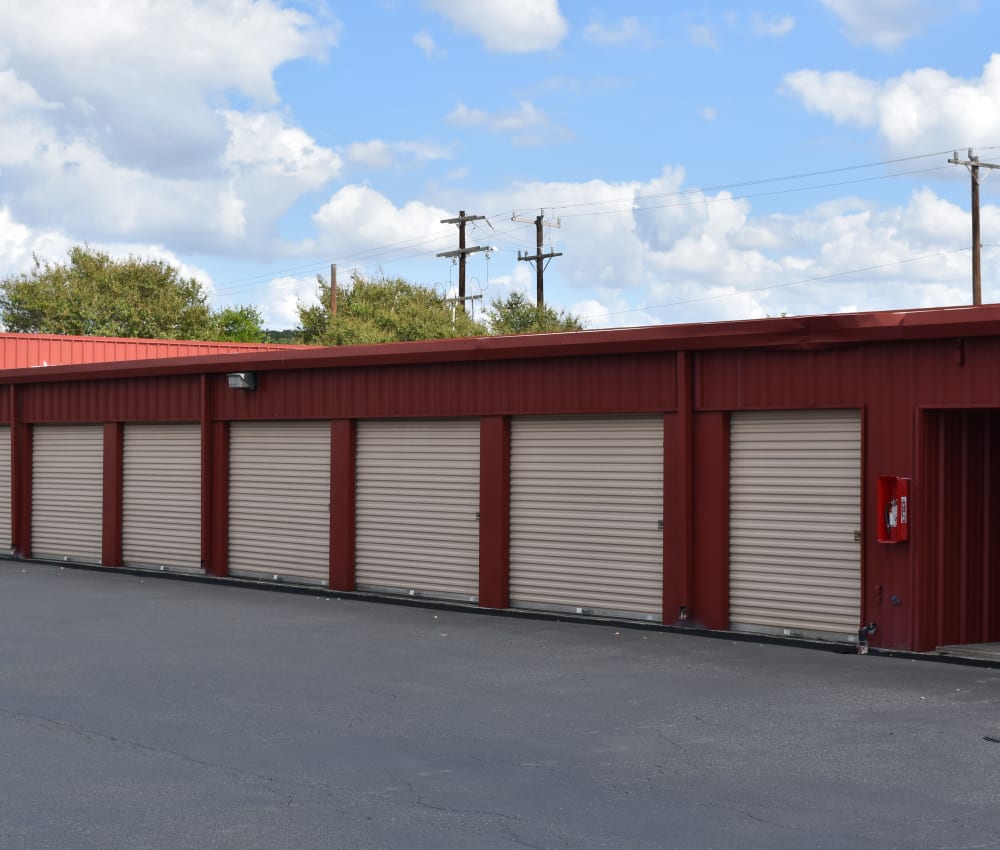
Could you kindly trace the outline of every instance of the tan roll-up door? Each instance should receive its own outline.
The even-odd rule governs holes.
[[[104,430],[102,425],[37,425],[33,429],[32,488],[32,554],[38,558],[76,561],[84,563],[100,563],[102,559],[103,476],[103,452]]]
[[[282,578],[327,584],[329,577],[330,523],[331,431],[329,422],[233,422],[230,435],[229,546],[229,573]]]
[[[359,421],[357,435],[356,546],[356,582],[360,589],[381,589],[471,600],[478,599],[479,420]]]
[[[200,426],[196,424],[127,424],[124,429],[123,478],[123,560],[127,565],[164,567],[168,569],[201,570],[201,477]]]
[[[859,534],[861,515],[861,418],[858,410],[739,412],[731,415],[730,494],[730,623],[735,629],[815,634],[856,638],[860,620],[861,575]]]
[[[510,587],[511,605],[622,614],[658,620],[662,617],[663,417],[610,416],[606,417],[528,417],[512,419]]]
[[[0,426],[0,532],[3,536],[0,545],[0,555],[8,554],[12,549],[12,500],[11,477],[11,430],[9,426]]]

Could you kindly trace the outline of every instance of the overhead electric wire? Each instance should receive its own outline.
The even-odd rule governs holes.
[[[815,276],[792,281],[749,289],[704,296],[655,305],[649,305],[623,310],[609,311],[582,317],[586,320],[668,308],[672,307],[742,296],[755,293],[816,282],[893,267],[963,252],[971,251],[971,247],[961,247],[902,259],[895,261]]]
[[[614,204],[630,204],[622,209],[599,209],[589,212],[569,213],[562,217],[568,218],[650,210],[744,200],[861,183],[944,170],[945,166],[859,178],[852,180],[793,187],[766,192],[711,198],[700,197],[689,202],[672,204],[638,205],[643,200],[666,198],[679,198],[751,186],[813,177],[924,159],[951,153],[950,150],[781,176],[739,181],[701,188],[696,187],[670,192],[645,195],[635,194],[625,198],[583,201],[566,204],[537,204],[538,208],[554,211],[588,206],[599,207]],[[256,281],[266,283],[276,278],[298,272],[320,272],[331,264],[348,265],[379,266],[436,253],[433,248],[396,257],[386,256],[396,252],[435,242],[444,242],[454,234],[449,228],[438,233],[433,233],[359,250],[328,259],[220,282],[213,290],[218,293],[239,289],[241,284]],[[489,234],[491,242],[502,234],[517,232],[521,227]],[[495,219],[506,215],[509,207],[486,217]],[[996,147],[988,147],[981,150],[1000,149]]]

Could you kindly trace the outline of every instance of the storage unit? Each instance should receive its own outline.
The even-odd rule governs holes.
[[[74,561],[97,564],[102,560],[103,474],[103,425],[36,425],[33,430],[32,525],[32,553],[37,558]]]
[[[131,566],[149,566],[201,571],[201,451],[200,428],[199,424],[129,424],[124,427],[123,480],[123,515],[122,542],[124,563]]]
[[[661,618],[663,562],[663,416],[613,416],[605,417],[518,417],[511,421],[510,599],[513,606],[610,612],[657,620]]]
[[[858,410],[733,412],[730,427],[730,624],[744,630],[856,638],[860,622],[861,584],[861,416]]]
[[[0,536],[0,553],[6,554],[12,547],[12,524],[11,457],[11,435],[9,426],[0,426]]]
[[[283,578],[326,584],[329,576],[330,521],[331,434],[329,422],[246,422],[232,422],[230,437],[229,498],[229,572],[257,577]]]
[[[478,598],[479,531],[478,527],[480,444],[478,419],[456,420],[390,420],[358,422],[357,430],[356,549],[356,579],[358,588],[411,592],[423,595],[474,600]]]

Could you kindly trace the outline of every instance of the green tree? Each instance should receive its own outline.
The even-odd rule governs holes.
[[[529,300],[523,292],[513,291],[506,299],[494,298],[491,302],[485,317],[492,335],[504,335],[582,330],[584,326],[581,318],[563,311],[558,311],[547,305],[540,308]]]
[[[8,331],[101,336],[205,340],[217,338],[218,324],[207,303],[207,297],[197,279],[183,277],[179,270],[164,261],[134,257],[114,258],[104,252],[80,246],[69,249],[69,263],[53,263],[35,258],[34,267],[30,272],[0,280],[0,316]]]
[[[261,343],[266,340],[266,333],[262,327],[262,316],[258,309],[250,305],[242,305],[235,307],[226,307],[212,313],[216,329],[214,338],[219,340],[236,342]]]
[[[298,308],[303,341],[307,344],[340,345],[476,336],[485,334],[485,327],[473,320],[462,310],[432,290],[397,278],[369,279],[354,273],[350,287],[337,286],[337,311],[335,315],[330,314],[330,284],[317,276],[319,304],[307,305],[300,303]]]

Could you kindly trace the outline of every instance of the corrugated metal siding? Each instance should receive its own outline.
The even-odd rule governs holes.
[[[198,420],[200,416],[201,384],[199,374],[111,380],[69,380],[58,383],[18,386],[22,421],[30,423],[135,421],[160,422]]]
[[[200,426],[196,424],[150,425],[125,425],[124,432],[123,482],[123,558],[126,565],[161,566],[191,570],[201,570],[201,471]]]
[[[512,605],[556,606],[631,613],[659,620],[662,614],[663,533],[659,525],[663,518],[663,417],[603,417],[517,418],[512,421],[510,592]]]
[[[925,647],[1000,641],[1000,499],[1000,410],[937,410],[924,413],[925,434],[923,476],[914,486],[921,495],[920,509],[913,514],[910,544],[920,546],[921,604],[926,621],[920,641]]]
[[[254,393],[231,392],[225,388],[225,376],[213,376],[213,413],[223,419],[310,418],[349,418],[364,419],[425,417],[446,418],[497,414],[582,413],[632,413],[671,410],[675,404],[674,353],[657,353],[599,357],[531,358],[510,362],[469,362],[371,366],[313,370],[289,369],[278,375],[262,372],[260,385]]]
[[[400,420],[359,422],[357,428],[356,542],[356,579],[358,587],[414,590],[427,595],[455,595],[467,599],[478,599],[478,575],[479,419],[461,420]]]
[[[36,426],[33,430],[32,533],[32,553],[38,558],[76,561],[86,563],[100,563],[102,558],[103,474],[103,426],[69,426]]]
[[[857,410],[783,411],[733,413],[731,418],[730,495],[730,619],[731,625],[827,633],[855,637],[860,623],[860,542],[854,536],[861,527],[861,417]]]
[[[330,423],[324,422],[233,422],[230,435],[229,548],[229,572],[285,577],[325,583],[329,581],[331,444]]]
[[[3,550],[8,550],[12,548],[12,502],[11,479],[11,428],[7,426],[0,426],[0,532],[3,536],[1,545]]]
[[[301,346],[267,344],[109,338],[100,337],[36,334],[0,334],[0,369],[82,364],[87,363],[225,354],[305,348]]]

